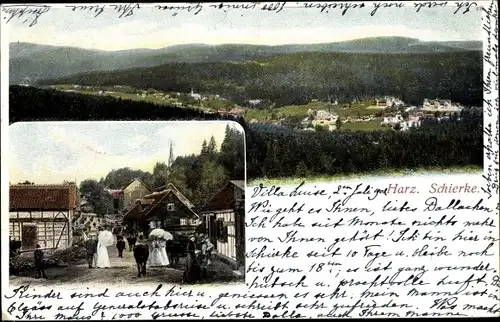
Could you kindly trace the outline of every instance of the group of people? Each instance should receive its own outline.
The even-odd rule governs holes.
[[[84,232],[84,246],[86,250],[87,256],[87,261],[89,268],[111,268],[107,246],[109,246],[109,234],[112,234],[104,228],[100,227],[99,232],[97,236],[91,235],[87,236]]]
[[[211,257],[214,246],[210,241],[209,238],[202,234],[198,236],[198,238],[194,235],[190,235],[186,250],[186,254],[185,267],[183,278],[183,283],[192,284],[205,277],[208,269],[208,267],[211,263]]]
[[[214,246],[210,241],[208,237],[202,234],[198,235],[192,234],[189,237],[185,250],[185,264],[183,278],[183,283],[194,283],[205,277],[209,266],[211,263],[211,257]],[[168,243],[165,239],[155,238],[149,241],[143,237],[138,240],[133,233],[129,233],[126,238],[131,251],[135,245],[142,244],[147,245],[149,249],[149,255],[147,261],[147,266],[152,267],[164,267],[176,263],[175,259],[172,259],[172,254],[167,252]],[[99,228],[99,233],[97,236],[93,235],[88,236],[84,234],[84,244],[87,254],[87,261],[89,268],[108,268],[111,266],[107,246],[110,246],[109,241],[104,241],[102,236],[105,236],[104,231],[111,233],[104,228]],[[122,235],[116,236],[116,247],[118,251],[118,257],[123,259],[123,252],[126,247],[126,243]],[[42,262],[43,253],[35,251],[35,263]],[[40,276],[45,277],[45,272],[42,270],[38,270]]]

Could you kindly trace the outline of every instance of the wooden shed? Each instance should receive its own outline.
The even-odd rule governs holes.
[[[38,243],[42,248],[61,249],[66,248],[72,245],[72,218],[77,207],[77,188],[75,183],[67,183],[60,185],[38,185],[30,184],[10,185],[9,190],[9,235],[14,240],[20,240],[22,244],[21,250],[33,250]]]
[[[245,191],[245,182],[242,180],[233,180],[227,182],[207,203],[202,209],[201,214],[204,218],[204,223],[210,240],[215,241],[214,244],[221,258],[226,260],[236,268],[245,263],[245,213],[244,209]]]

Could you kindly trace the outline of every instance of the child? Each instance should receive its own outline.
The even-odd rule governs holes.
[[[117,238],[117,242],[116,246],[118,250],[118,256],[121,258],[123,258],[123,251],[125,248],[125,241],[124,241],[122,236],[118,236]]]
[[[38,274],[37,278],[42,278],[40,277],[47,278],[45,273],[44,266],[44,254],[42,250],[41,251],[40,246],[38,243],[34,252],[35,269],[36,268]]]

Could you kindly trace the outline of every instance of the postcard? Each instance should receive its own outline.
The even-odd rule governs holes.
[[[2,317],[6,320],[99,320],[215,319],[487,317],[500,316],[500,279],[498,79],[498,6],[496,1],[330,2],[2,4],[1,54],[2,244],[2,283]]]

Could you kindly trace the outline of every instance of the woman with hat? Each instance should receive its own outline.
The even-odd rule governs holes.
[[[185,267],[183,279],[183,282],[189,284],[193,283],[197,281],[199,276],[199,266],[197,262],[196,253],[196,235],[190,235],[187,245],[186,252]]]

